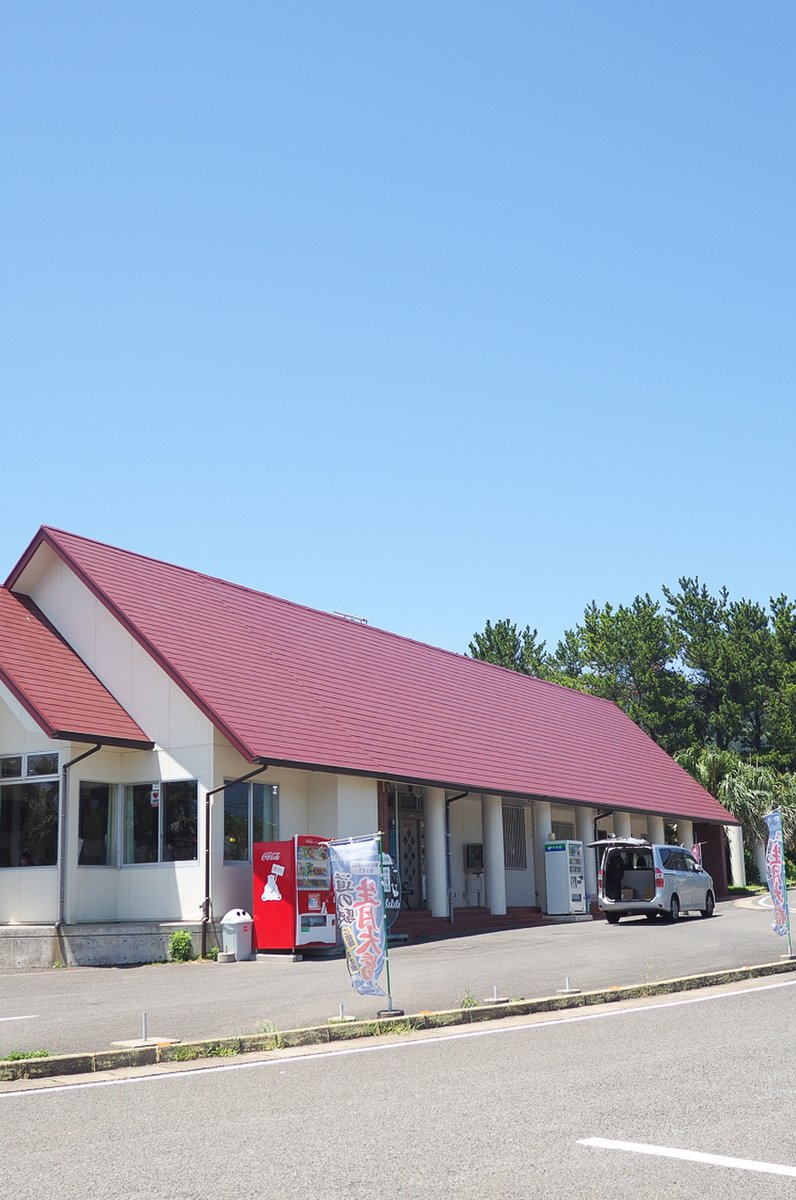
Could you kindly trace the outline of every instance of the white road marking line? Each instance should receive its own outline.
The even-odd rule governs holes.
[[[12,1016],[0,1017],[0,1021],[5,1022],[10,1021],[23,1020],[34,1019],[38,1019],[38,1015],[22,1015],[18,1016]]]
[[[786,1165],[739,1158],[683,1149],[595,1137],[578,1140],[578,1145],[675,1159],[728,1168],[791,1177],[796,1177],[796,1167]]]
[[[419,1038],[415,1040],[328,1049],[305,1048],[309,1053],[286,1055],[253,1061],[203,1067],[192,1067],[118,1079],[95,1079],[83,1083],[44,1085],[23,1090],[0,1092],[0,1101],[41,1095],[50,1096],[69,1091],[147,1083],[172,1079],[185,1079],[210,1074],[310,1063],[341,1057],[404,1050],[446,1042],[542,1030],[563,1025],[652,1013],[660,1010],[705,1003],[777,989],[796,986],[796,979],[704,996],[667,1001],[636,1007],[614,1008],[601,1012],[558,1017],[491,1029],[472,1029],[459,1033],[442,1033]]]

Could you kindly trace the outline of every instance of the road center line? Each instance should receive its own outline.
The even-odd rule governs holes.
[[[34,1019],[38,1019],[38,1015],[21,1015],[17,1016],[12,1016],[0,1017],[0,1021],[5,1022],[10,1021],[23,1020]]]
[[[435,1034],[411,1040],[400,1039],[393,1042],[334,1048],[308,1048],[308,1053],[281,1055],[250,1061],[164,1071],[122,1078],[96,1079],[82,1083],[46,1085],[11,1091],[0,1091],[0,1101],[39,1096],[51,1096],[69,1091],[149,1083],[172,1079],[188,1079],[209,1074],[316,1063],[334,1058],[374,1053],[393,1052],[460,1040],[509,1035],[516,1033],[544,1030],[562,1025],[619,1018],[690,1005],[701,1004],[783,988],[796,986],[796,979],[764,985],[640,1006],[610,1008],[603,1011],[556,1017],[534,1021],[515,1025],[503,1025],[490,1029],[469,1029],[463,1032]]]
[[[734,1169],[791,1177],[796,1177],[796,1167],[780,1164],[738,1158],[684,1149],[594,1137],[578,1140],[577,1144],[582,1146],[669,1158]]]

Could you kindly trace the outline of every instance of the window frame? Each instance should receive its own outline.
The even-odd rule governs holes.
[[[0,754],[0,784],[33,781],[51,781],[56,779],[60,780],[61,771],[60,766],[60,751],[35,750],[24,752],[5,754]],[[56,763],[56,770],[49,772],[30,772],[28,760],[45,756],[55,757]],[[2,767],[3,762],[16,760],[20,760],[21,774],[3,774]]]
[[[278,781],[268,782],[253,780],[236,784],[234,780],[225,780],[223,822],[223,866],[253,865],[255,787],[270,788],[272,796],[272,826],[275,836],[265,840],[274,841],[279,840],[280,811],[280,785]],[[236,787],[247,789],[247,853],[245,857],[227,857],[228,840],[226,803],[228,791],[232,790],[230,784]]]
[[[142,780],[129,782],[117,785],[121,790],[121,800],[118,806],[119,811],[118,816],[120,826],[118,838],[118,861],[121,869],[133,868],[171,866],[182,863],[194,865],[200,861],[199,835],[200,831],[199,812],[199,781],[195,778],[165,780]],[[150,806],[157,809],[156,857],[143,861],[127,860],[127,815],[128,793],[138,788],[148,788],[151,793],[154,788],[159,788],[158,804]],[[164,857],[165,841],[164,816],[167,802],[166,791],[171,786],[182,786],[188,784],[194,787],[194,839],[195,854],[189,858]]]
[[[3,806],[2,791],[7,788],[46,788],[50,785],[55,785],[54,797],[49,798],[54,807],[53,815],[54,833],[54,856],[52,862],[40,863],[34,862],[10,864],[6,866],[0,866],[0,870],[28,870],[35,867],[54,869],[58,865],[61,781],[61,757],[59,751],[45,750],[33,750],[0,755],[0,764],[9,761],[19,760],[21,773],[13,775],[4,775],[0,766],[0,810]],[[45,756],[54,756],[56,767],[55,771],[39,774],[29,772],[29,759]],[[21,849],[17,846],[17,858],[29,853],[27,848]],[[31,801],[21,795],[20,799],[28,805]],[[0,812],[0,828],[2,828],[2,812]]]
[[[78,848],[77,863],[78,867],[93,868],[118,869],[120,865],[120,842],[122,827],[119,798],[121,785],[109,781],[81,779],[78,786]],[[103,863],[81,861],[85,840],[81,832],[83,828],[83,788],[107,788],[111,813],[107,826],[110,832],[112,853],[108,856],[109,860]]]

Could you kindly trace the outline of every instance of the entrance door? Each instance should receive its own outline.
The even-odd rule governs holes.
[[[401,816],[399,820],[400,852],[399,856],[402,893],[407,907],[413,909],[422,907],[422,851],[420,829],[420,821],[418,817]]]

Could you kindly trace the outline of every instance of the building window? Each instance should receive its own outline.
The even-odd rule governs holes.
[[[14,783],[3,782],[0,788],[0,868],[12,868],[32,866],[53,866],[57,863],[58,841],[59,772],[59,757],[56,752],[0,756],[0,780],[18,780]],[[41,777],[51,775],[49,781]],[[32,777],[36,782],[28,782]]]
[[[38,752],[25,755],[9,755],[0,757],[0,779],[13,779],[36,778],[51,776],[57,777],[59,773],[59,756],[57,752]]]
[[[0,757],[0,778],[6,779],[15,778],[21,778],[23,773],[22,768],[22,755],[17,756],[6,756]]]
[[[521,806],[515,806],[503,805],[504,852],[504,864],[506,870],[525,870],[527,866],[525,820],[525,808]]]
[[[13,784],[0,787],[0,867],[52,866],[57,863],[59,785],[57,781]]]
[[[240,861],[251,862],[251,847],[254,842],[272,841],[278,839],[279,784],[270,785],[259,783],[245,782],[231,785],[224,790],[224,861],[229,862]]]
[[[114,802],[116,789],[114,785],[81,782],[79,793],[79,841],[78,864],[85,865],[116,866],[116,823],[115,816],[116,806]]]
[[[38,753],[27,755],[27,768],[26,773],[28,777],[35,777],[57,775],[59,768],[59,757],[57,753]]]
[[[197,832],[197,785],[195,780],[127,785],[124,790],[124,864],[129,865],[147,863],[196,860],[198,855]]]

